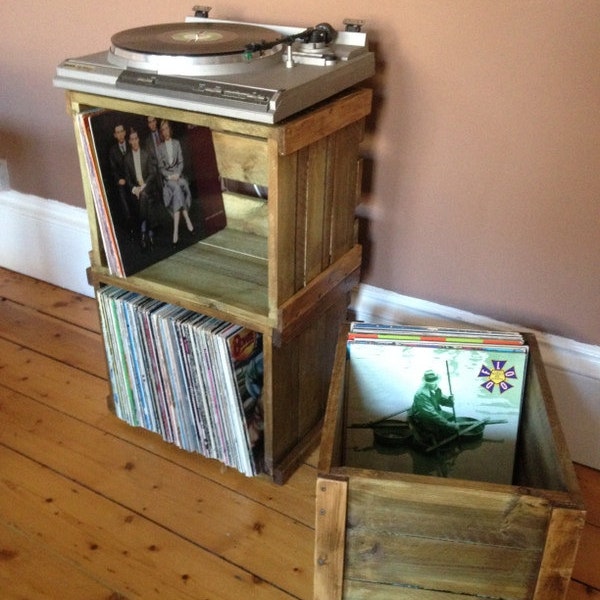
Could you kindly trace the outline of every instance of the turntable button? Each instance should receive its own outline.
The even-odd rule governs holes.
[[[249,94],[236,90],[232,89],[230,90],[225,90],[223,94],[224,95],[231,98],[243,99],[248,98]]]
[[[217,95],[222,94],[222,90],[221,86],[215,85],[217,86],[210,87],[206,87],[205,90],[208,94],[209,93]]]

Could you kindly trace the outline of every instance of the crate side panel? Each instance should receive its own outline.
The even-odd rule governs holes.
[[[556,469],[559,459],[555,445],[547,442],[552,439],[552,432],[540,383],[538,368],[532,359],[531,354],[528,368],[526,390],[522,409],[519,441],[516,453],[516,464],[515,481],[520,484],[538,488],[565,491],[566,486],[561,469]]]
[[[509,598],[523,600],[530,598],[536,582],[550,510],[546,500],[507,493],[428,484],[405,483],[401,481],[351,478],[349,483],[345,579],[414,587],[418,589],[478,595],[491,598]]]
[[[325,104],[301,115],[290,122],[285,122],[280,127],[273,128],[273,133],[277,135],[281,154],[290,154],[365,117],[370,113],[373,93],[371,89],[363,88],[355,88],[340,96],[333,102]]]
[[[501,547],[481,546],[444,540],[409,537],[404,538],[380,532],[375,534],[360,536],[348,536],[346,547],[346,578],[362,581],[370,581],[434,591],[449,591],[488,598],[500,599],[529,600],[535,583],[539,557],[539,552]]]
[[[525,398],[523,405],[515,471],[515,484],[537,488],[541,490],[565,492],[564,502],[583,509],[580,490],[561,427],[537,342],[534,335],[524,334],[530,350]]]
[[[214,131],[212,134],[219,173],[221,177],[262,186],[268,186],[268,170],[267,147],[265,140]]]
[[[520,548],[542,548],[546,537],[546,525],[549,519],[551,507],[545,499],[521,495],[514,493],[463,487],[459,485],[441,487],[433,477],[431,483],[388,479],[359,478],[352,478],[352,497],[354,510],[349,512],[349,527],[356,529],[365,527],[383,531],[393,529],[403,535],[422,536],[445,539],[461,542]]]
[[[334,135],[332,142],[332,160],[329,167],[332,178],[333,194],[330,239],[330,261],[335,261],[349,249],[353,246],[355,239],[355,212],[357,201],[357,178],[359,171],[358,165],[359,157],[358,151],[360,142],[363,138],[364,126],[364,120],[352,124]]]
[[[297,154],[286,156],[279,156],[277,146],[273,140],[269,140],[269,155],[270,159],[269,176],[269,275],[269,306],[271,311],[276,311],[278,307],[296,292],[296,262],[295,257],[296,243],[297,219],[296,201],[298,174]]]
[[[322,419],[324,414],[335,351],[336,335],[345,316],[348,302],[348,297],[341,287],[336,293],[336,298],[319,314],[313,317],[308,325],[296,336],[281,346],[272,346],[273,397],[278,401],[272,405],[272,427],[273,433],[272,450],[275,463],[282,461],[285,457]]]
[[[321,440],[319,454],[318,469],[320,473],[329,473],[334,469],[342,466],[343,450],[344,406],[346,374],[346,341],[348,330],[347,324],[339,328],[335,355],[333,365]]]
[[[264,199],[256,198],[234,192],[224,191],[222,195],[227,222],[227,228],[233,230],[254,235],[265,240],[268,238],[268,204]],[[266,251],[266,242],[265,247],[264,257],[267,258]]]
[[[576,510],[557,508],[552,513],[548,530],[546,544],[541,564],[537,586],[535,591],[534,600],[563,599],[566,595],[575,561],[581,533],[585,524],[585,512]]]
[[[333,357],[334,349],[323,337],[318,325],[306,329],[299,337],[300,352],[299,357],[299,389],[298,424],[298,432],[306,431],[315,425],[322,417],[324,413],[327,394],[327,388],[328,378],[322,364],[323,361],[328,362],[328,357]],[[326,319],[322,317],[317,320],[322,328],[326,328]]]

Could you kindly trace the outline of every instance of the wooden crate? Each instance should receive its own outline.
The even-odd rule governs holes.
[[[89,279],[94,288],[111,285],[250,328],[263,336],[264,364],[263,404],[264,408],[264,471],[275,481],[282,484],[318,440],[327,397],[337,331],[346,317],[350,291],[359,281],[362,251],[357,241],[355,210],[359,197],[362,170],[359,149],[372,98],[370,89],[350,89],[278,124],[268,125],[173,107],[72,91],[67,91],[67,105],[74,122],[92,243]],[[223,179],[266,189],[267,198],[230,191],[223,193],[227,227],[126,278],[109,273],[95,208],[92,183],[79,131],[79,115],[91,108],[100,108],[210,128],[219,175]]]
[[[322,438],[316,494],[315,599],[322,600],[395,600],[452,600],[480,598],[499,600],[559,600],[565,597],[585,516],[580,491],[560,427],[535,337],[524,334],[531,350],[513,486],[353,468],[343,465],[344,415],[344,390],[347,328],[343,328],[339,339]]]
[[[77,116],[91,108],[104,108],[134,115],[152,115],[177,122],[206,127],[211,130],[220,177],[267,188],[268,200],[261,202],[241,194],[224,193],[228,227],[126,279],[109,274],[96,216],[92,188],[81,140],[77,137],[79,156],[92,241],[90,276],[94,285],[109,284],[129,289],[203,313],[239,323],[280,340],[293,337],[295,331],[304,328],[302,321],[319,310],[316,304],[361,264],[360,249],[357,244],[355,210],[359,195],[361,168],[359,148],[364,132],[364,121],[370,111],[372,92],[367,89],[351,89],[297,116],[275,125],[267,125],[172,108],[71,91],[67,92],[68,108],[78,132]]]

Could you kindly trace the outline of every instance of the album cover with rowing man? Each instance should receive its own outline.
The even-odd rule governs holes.
[[[346,464],[355,467],[509,484],[512,480],[518,430],[526,376],[528,349],[519,334],[495,332],[473,332],[469,330],[432,330],[397,328],[391,331],[374,328],[368,330],[362,325],[350,333],[347,344]]]

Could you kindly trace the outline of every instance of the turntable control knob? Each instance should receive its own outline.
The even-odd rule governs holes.
[[[319,43],[328,44],[333,41],[336,35],[335,29],[328,23],[321,23],[316,25],[311,35],[309,42],[315,43]]]

